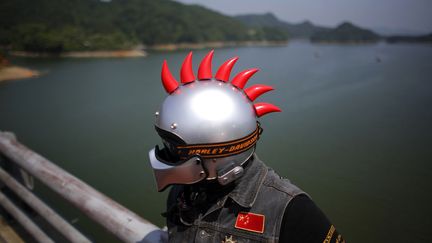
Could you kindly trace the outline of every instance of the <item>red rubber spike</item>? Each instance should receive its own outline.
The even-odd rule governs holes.
[[[163,86],[167,93],[171,94],[173,91],[177,89],[179,85],[177,81],[172,75],[168,67],[167,61],[165,59],[162,66],[161,77],[161,78]]]
[[[203,59],[200,64],[198,71],[198,79],[201,80],[211,79],[212,77],[212,61],[214,50],[211,50]]]
[[[259,84],[255,84],[257,85],[252,85],[252,86],[244,90],[244,91],[250,100],[253,101],[258,97],[263,94],[269,91],[274,90],[274,88],[270,86]]]
[[[181,82],[185,84],[188,83],[195,81],[195,76],[193,72],[192,63],[192,50],[186,57],[184,60],[183,64],[182,64],[180,76],[181,76]]]
[[[229,77],[233,67],[238,59],[240,58],[238,57],[233,57],[221,65],[217,72],[215,77],[216,79],[222,81],[227,82],[229,81]]]
[[[254,68],[252,69],[245,70],[236,75],[232,81],[231,80],[232,85],[233,85],[240,89],[243,89],[247,82],[251,77],[253,75],[260,70],[256,68]]]
[[[268,103],[257,103],[253,105],[255,106],[254,107],[256,112],[257,117],[260,117],[266,114],[273,112],[281,112],[281,109],[278,107],[272,104]]]

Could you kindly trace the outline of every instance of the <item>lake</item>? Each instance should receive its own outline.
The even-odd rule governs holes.
[[[261,69],[247,85],[262,83],[275,87],[275,91],[264,95],[258,100],[273,103],[282,108],[283,112],[270,114],[260,119],[264,132],[258,143],[257,153],[264,162],[310,194],[315,201],[349,242],[432,242],[432,46],[400,44],[346,45],[314,44],[303,42],[292,42],[286,46],[268,47],[245,47],[216,49],[213,61],[213,73],[227,59],[236,55],[240,57],[232,75],[246,68],[257,67]],[[177,78],[186,51],[150,53],[146,58],[107,59],[11,58],[13,63],[39,70],[43,73],[41,77],[0,84],[0,130],[13,131],[21,142],[133,211],[160,226],[164,226],[163,212],[167,193],[157,193],[147,158],[147,152],[160,141],[153,127],[154,113],[166,95],[160,81],[160,70],[163,59],[167,59],[173,73]],[[36,193],[96,242],[117,242],[114,238],[37,182]],[[201,59],[209,50],[194,51],[195,71]]]

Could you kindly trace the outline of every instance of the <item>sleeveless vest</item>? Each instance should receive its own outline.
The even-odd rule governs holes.
[[[167,224],[168,228],[169,242],[180,242],[185,243],[197,242],[209,243],[207,242],[227,243],[234,242],[238,243],[243,242],[278,242],[281,224],[285,209],[289,202],[296,196],[304,193],[301,189],[290,183],[290,181],[279,176],[271,169],[267,167],[254,155],[246,168],[243,176],[233,183],[236,183],[234,189],[211,205],[207,205],[206,210],[196,214],[189,223],[185,223],[178,214],[167,213]],[[183,186],[178,185],[172,188],[168,200],[168,208],[176,207],[176,199],[181,194]]]

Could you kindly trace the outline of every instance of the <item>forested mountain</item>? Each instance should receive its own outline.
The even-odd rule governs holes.
[[[215,41],[275,40],[287,40],[286,34],[274,28],[252,28],[245,25],[236,19],[197,5],[186,5],[174,1],[164,0],[113,0],[109,1],[91,0],[1,0],[0,5],[0,45],[9,49],[46,52],[57,52],[79,50],[121,49],[130,48],[139,43],[150,45],[168,43],[195,43]]]
[[[325,42],[348,43],[353,43],[374,42],[384,40],[389,43],[399,43],[403,42],[414,43],[432,43],[432,34],[418,35],[404,35],[382,36],[370,30],[359,27],[349,22],[345,22],[333,28],[318,26],[308,21],[297,24],[288,23],[278,19],[274,14],[270,13],[264,14],[253,14],[239,15],[234,17],[244,24],[252,28],[270,28],[275,29],[288,35],[289,38],[301,38],[308,39],[313,42]]]
[[[293,24],[289,23],[279,20],[276,16],[271,13],[264,14],[253,14],[239,15],[234,17],[239,20],[248,26],[253,27],[269,27],[276,28],[283,31],[287,33],[290,38],[310,38],[314,34],[318,32],[325,31],[331,29],[325,27],[317,26],[308,21],[303,22],[298,24]]]
[[[382,39],[379,35],[369,30],[361,28],[352,24],[353,23],[346,22],[341,24],[335,28],[332,28],[317,26],[308,21],[298,24],[291,24],[280,20],[270,12],[266,14],[252,14],[235,16],[236,18],[245,24],[251,27],[261,27],[263,26],[276,28],[285,31],[290,38],[307,38],[314,42],[334,42],[343,43],[350,42],[348,43],[359,42],[373,42]]]
[[[353,43],[360,42],[358,43],[367,42],[378,42],[381,38],[380,36],[372,31],[358,27],[348,22],[346,22],[341,24],[334,29],[322,31],[316,33],[311,36],[311,42],[336,42],[340,43],[341,42]]]
[[[317,26],[307,21],[297,24],[288,23],[280,20],[271,13],[263,14],[251,14],[232,17],[219,13],[198,5],[187,5],[169,0],[31,0],[0,0],[0,50],[20,50],[36,52],[52,52],[57,53],[66,51],[130,49],[140,44],[150,46],[160,44],[218,42],[267,41],[285,41],[289,38],[304,38],[320,42],[367,42],[381,40],[380,36],[369,30],[360,28],[350,23],[344,23],[335,28]],[[430,36],[414,37],[397,36],[386,38],[391,43],[402,41],[415,42],[430,42]]]

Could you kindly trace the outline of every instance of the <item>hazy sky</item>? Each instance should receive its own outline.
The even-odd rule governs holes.
[[[384,29],[419,32],[432,32],[432,0],[245,0],[241,1],[231,0],[179,0],[177,1],[189,4],[193,3],[202,5],[225,14],[231,15],[251,13],[259,13],[272,12],[279,18],[286,21],[295,23],[309,20],[316,24],[330,26],[334,26],[346,20],[350,21],[361,26],[379,30]]]

